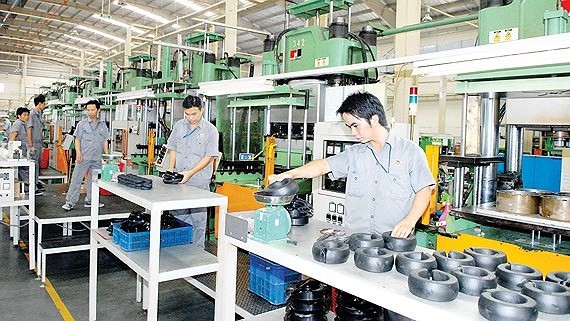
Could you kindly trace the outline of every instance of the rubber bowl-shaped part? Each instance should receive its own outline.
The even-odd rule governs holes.
[[[423,299],[439,302],[447,302],[452,301],[458,296],[459,290],[459,285],[456,277],[446,272],[438,270],[428,271],[430,270],[425,269],[412,270],[408,278],[408,288],[411,293]]]
[[[350,252],[350,250],[347,244],[341,241],[335,240],[326,240],[322,241],[314,242],[312,249],[313,258],[317,261],[322,262],[328,264],[338,264],[345,263],[348,259]]]
[[[482,293],[478,301],[478,309],[481,316],[490,321],[536,321],[538,314],[537,304],[535,300],[525,295],[516,292],[501,290],[491,290]]]
[[[437,265],[436,261],[433,255],[423,252],[409,252],[407,253],[401,253],[397,254],[395,261],[396,269],[398,272],[407,276],[414,270],[424,268],[430,271],[436,269]]]
[[[522,291],[522,294],[526,295],[534,299],[537,303],[537,307],[539,311],[551,314],[570,314],[570,288],[564,285],[546,281],[532,281],[524,284]]]
[[[301,282],[297,283],[295,287],[291,292],[289,300],[302,301],[320,301],[324,300],[325,296],[325,291],[327,288],[324,284],[316,280],[312,279],[308,279]]]
[[[486,290],[491,289],[495,289],[497,286],[497,282],[495,274],[485,269],[479,267],[471,266],[461,266],[450,272],[459,280],[459,291],[465,294],[474,296],[478,296]]]
[[[525,283],[532,280],[542,280],[542,273],[538,270],[530,266],[525,265],[521,264],[511,263],[503,263],[498,266],[496,272],[497,280],[498,284],[508,289],[516,291],[521,291],[524,284]]]
[[[295,180],[290,178],[286,178],[280,181],[276,181],[270,184],[263,189],[264,194],[270,196],[287,196],[296,195],[299,190],[299,186]]]
[[[554,272],[549,272],[546,276],[545,280],[548,281],[558,283],[570,287],[570,271],[552,271]]]
[[[380,247],[361,247],[355,251],[354,258],[355,265],[360,269],[370,272],[379,273],[391,271],[394,264],[394,258],[392,253]]]
[[[384,241],[385,247],[392,251],[401,252],[405,252],[414,251],[417,245],[417,241],[415,235],[411,234],[406,238],[400,238],[391,236],[391,231],[387,231],[381,234]]]
[[[459,252],[452,250],[448,253],[444,251],[440,250],[441,251],[434,251],[433,254],[437,262],[438,269],[446,272],[450,273],[458,267],[461,266],[473,266],[475,265],[473,257],[465,253]]]
[[[349,246],[350,250],[355,251],[362,247],[366,248],[367,247],[375,247],[384,248],[384,241],[382,236],[376,234],[370,233],[355,233],[349,236]]]
[[[473,257],[475,262],[475,266],[481,267],[493,272],[496,270],[498,265],[507,262],[507,257],[505,253],[501,251],[496,250],[487,248],[482,248],[472,247],[464,249],[464,253],[465,253]]]

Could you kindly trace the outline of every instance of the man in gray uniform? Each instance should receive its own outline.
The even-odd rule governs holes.
[[[391,230],[394,237],[406,237],[413,232],[416,223],[428,206],[432,187],[436,184],[429,169],[425,155],[420,147],[411,141],[390,134],[383,107],[377,97],[369,93],[356,93],[347,97],[337,111],[360,144],[354,144],[339,154],[323,159],[316,160],[303,166],[272,177],[272,180],[281,180],[285,178],[313,178],[328,173],[332,180],[347,177],[346,194],[346,206],[347,212],[345,222],[347,229],[352,232],[382,233]]]
[[[101,169],[102,159],[102,152],[108,153],[108,146],[109,132],[106,123],[99,119],[100,103],[98,100],[92,100],[86,103],[86,111],[88,118],[80,121],[77,125],[74,133],[75,139],[76,163],[72,176],[71,181],[66,197],[66,203],[61,207],[68,211],[72,209],[79,199],[81,184],[87,172],[86,189],[87,193],[84,204],[85,207],[91,207],[91,195],[92,169]],[[102,207],[102,202],[97,206]]]
[[[24,107],[19,107],[16,112],[17,119],[16,119],[11,127],[9,138],[9,141],[20,141],[21,158],[25,158],[27,154],[27,127],[26,123],[29,118],[29,110]],[[18,177],[21,182],[27,182],[29,173],[29,167],[25,166],[19,166],[18,169]]]
[[[208,190],[213,172],[213,160],[219,155],[218,144],[219,135],[215,126],[202,117],[204,112],[201,99],[190,95],[183,100],[184,118],[176,122],[167,143],[167,148],[169,149],[170,159],[168,170],[182,173],[184,177],[180,184],[187,184],[201,189]],[[205,233],[207,221],[207,212],[205,208],[172,211],[172,213],[193,226],[193,244],[198,247],[204,248]]]
[[[30,111],[30,117],[28,123],[27,133],[28,139],[28,159],[35,161],[35,168],[36,174],[35,178],[36,190],[36,195],[42,195],[45,188],[42,184],[39,183],[40,164],[43,145],[43,141],[42,128],[45,120],[42,117],[42,113],[46,106],[45,96],[42,93],[34,98],[34,102],[35,108]]]

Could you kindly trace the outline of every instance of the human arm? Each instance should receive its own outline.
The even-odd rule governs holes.
[[[103,150],[105,154],[108,154],[109,153],[108,146],[108,141],[105,140],[103,146]]]
[[[291,179],[300,178],[312,178],[320,176],[325,174],[331,171],[329,163],[324,159],[319,159],[311,162],[307,164],[302,166],[288,171],[277,175],[271,175],[269,179],[271,183],[275,181],[280,181],[286,178],[293,178]]]
[[[82,160],[81,148],[80,139],[76,137],[74,146],[75,144],[76,158],[76,163],[81,163],[83,159]]]
[[[18,131],[15,131],[15,130],[11,132],[9,137],[9,141],[15,141],[18,134]]]
[[[169,156],[170,154],[169,161],[168,171],[173,172],[174,172],[174,170],[176,162],[176,151],[172,150],[169,150]]]
[[[397,237],[404,238],[411,234],[417,222],[424,212],[429,203],[432,190],[430,186],[426,186],[416,193],[415,194],[413,203],[411,208],[406,217],[399,222],[395,225],[392,231],[391,236]]]
[[[33,145],[32,132],[32,126],[28,126],[26,130],[27,136],[27,144],[30,149],[34,147]]]
[[[209,163],[213,161],[215,157],[213,156],[205,156],[191,169],[180,173],[184,175],[184,177],[180,183],[180,184],[184,184],[185,183],[195,174],[206,167]],[[171,161],[172,159],[172,153],[171,155]],[[172,160],[171,163],[172,165]]]

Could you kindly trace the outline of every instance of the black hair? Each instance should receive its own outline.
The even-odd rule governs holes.
[[[46,99],[44,95],[42,94],[40,94],[34,98],[34,105],[36,106],[41,103],[45,103]]]
[[[182,104],[183,108],[186,109],[194,107],[199,108],[197,109],[202,109],[202,101],[198,96],[188,95],[184,100]]]
[[[338,114],[346,113],[358,118],[365,119],[370,125],[371,123],[372,116],[376,115],[378,116],[380,125],[389,130],[388,124],[383,106],[379,99],[373,94],[366,92],[357,92],[348,96],[343,102],[336,112]]]
[[[23,114],[24,113],[29,113],[29,109],[25,107],[21,107],[17,108],[16,112],[16,116],[19,116]]]
[[[88,106],[86,105],[91,105],[91,104],[95,105],[97,110],[99,110],[101,105],[100,101],[96,99],[88,101],[85,105],[86,108]]]

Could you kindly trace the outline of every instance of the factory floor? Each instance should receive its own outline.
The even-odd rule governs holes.
[[[21,228],[20,246],[14,247],[9,235],[9,227],[5,224],[0,224],[0,304],[1,310],[0,321],[55,320],[88,320],[89,251],[82,251],[47,255],[47,279],[44,287],[34,272],[28,270],[27,228]],[[146,315],[141,303],[135,301],[136,274],[108,251],[99,250],[98,293],[98,320],[146,320]],[[159,320],[180,320],[209,321],[214,319],[214,300],[183,279],[160,283],[159,292]],[[38,196],[36,202],[36,210],[48,215],[52,212],[64,210],[60,207],[64,202],[64,195],[56,191],[66,190],[65,185],[49,185],[44,196]],[[48,225],[44,227],[44,240],[61,236],[62,226]],[[210,241],[206,248],[215,249],[215,241]],[[81,212],[89,210],[81,206],[73,211]],[[78,231],[73,235],[87,235],[88,231]],[[6,208],[4,208],[3,223],[7,223]],[[73,229],[86,229],[75,223]],[[78,204],[82,205],[83,193]],[[111,208],[117,204],[108,204]],[[28,224],[24,220],[21,225]]]

